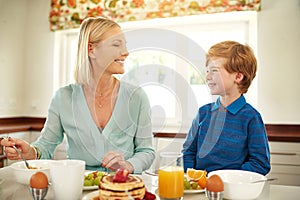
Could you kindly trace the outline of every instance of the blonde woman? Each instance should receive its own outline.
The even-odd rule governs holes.
[[[150,106],[146,95],[141,88],[130,85],[115,78],[114,74],[124,74],[124,61],[129,54],[126,48],[126,43],[123,32],[118,24],[108,19],[99,17],[97,18],[88,18],[82,22],[79,36],[77,57],[75,71],[75,79],[76,83],[60,88],[56,93],[52,100],[45,125],[38,140],[30,144],[22,140],[15,138],[3,139],[0,144],[5,146],[5,152],[8,158],[14,160],[20,159],[17,153],[11,146],[16,145],[23,153],[27,159],[51,159],[57,145],[63,141],[64,135],[67,137],[67,154],[69,159],[80,159],[86,161],[86,168],[92,170],[104,170],[108,169],[114,171],[122,167],[127,169],[132,173],[140,173],[149,168],[153,161],[155,156],[154,150],[152,147],[153,138],[151,126],[150,112]]]

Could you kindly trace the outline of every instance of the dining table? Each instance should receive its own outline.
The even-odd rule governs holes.
[[[31,200],[33,199],[29,191],[29,186],[17,182],[14,176],[14,170],[9,166],[5,166],[7,167],[0,168],[0,200]],[[263,191],[257,199],[260,200],[296,200],[300,199],[300,186],[279,185],[275,185],[270,182],[266,182],[264,186]],[[158,182],[158,177],[153,175],[148,175],[147,173],[143,173],[140,175],[144,182],[147,190],[157,196],[157,200],[160,200],[157,194]],[[185,191],[183,198],[185,200],[207,200],[204,190],[200,190],[196,191]],[[98,194],[98,190],[97,188],[93,190],[88,190],[84,189],[79,200],[95,200]],[[50,184],[45,200],[54,200],[54,194],[53,189]]]

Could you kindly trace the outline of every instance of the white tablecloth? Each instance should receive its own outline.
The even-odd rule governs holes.
[[[14,177],[13,170],[9,167],[0,168],[0,200],[32,200],[29,190],[28,186],[20,184],[16,182]],[[300,199],[300,187],[294,186],[270,185],[266,183],[263,191],[258,200],[296,200]],[[157,179],[147,175],[141,175],[145,183],[147,190],[153,193],[157,190]],[[195,194],[185,194],[183,200],[207,200],[204,193],[199,193]],[[53,191],[50,185],[46,198],[48,200],[53,200]],[[84,197],[90,196],[89,194],[94,191],[83,191],[81,199],[87,199]]]

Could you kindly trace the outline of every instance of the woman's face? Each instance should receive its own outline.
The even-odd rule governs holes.
[[[209,62],[208,61],[207,70],[206,81],[212,95],[218,95],[222,96],[229,95],[232,93],[236,92],[237,88],[237,85],[235,84],[236,80],[236,73],[229,73],[224,67],[225,59],[223,58],[211,58]]]
[[[126,58],[129,54],[126,48],[126,43],[124,35],[122,31],[119,27],[114,27],[109,30],[103,34],[101,42],[97,44],[91,44],[90,50],[89,54],[92,65],[94,72],[99,73],[120,74],[124,73],[124,62]]]

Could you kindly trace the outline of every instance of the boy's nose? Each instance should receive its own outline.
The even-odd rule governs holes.
[[[206,80],[211,80],[211,76],[209,72],[207,72],[206,75]]]

